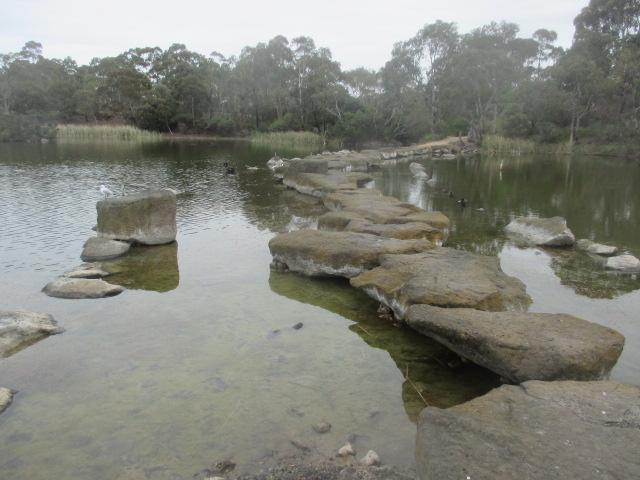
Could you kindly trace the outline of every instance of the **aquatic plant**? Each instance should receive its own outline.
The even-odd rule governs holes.
[[[256,132],[251,135],[251,142],[266,144],[302,145],[315,146],[323,146],[323,138],[318,134],[306,131],[287,131],[285,132]]]
[[[64,125],[58,125],[57,140],[129,140],[152,139],[158,139],[162,136],[156,132],[142,130],[132,126],[122,125],[77,125],[68,124]]]
[[[484,137],[482,145],[482,153],[490,155],[502,154],[519,155],[535,153],[539,149],[537,144],[531,140],[516,138],[509,138],[498,135],[491,135]]]

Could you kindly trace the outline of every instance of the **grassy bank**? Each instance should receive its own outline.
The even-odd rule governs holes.
[[[252,134],[250,138],[251,142],[266,144],[295,145],[298,146],[307,146],[322,147],[323,143],[322,137],[320,135],[310,132],[303,132],[289,131],[287,132],[273,132],[267,133],[257,132]]]
[[[57,140],[145,140],[160,139],[161,135],[157,133],[143,130],[130,126],[120,125],[121,126],[101,125],[58,125]]]
[[[571,145],[569,142],[565,142],[558,145],[556,154],[561,155],[583,155],[596,156],[619,157],[640,157],[640,146],[635,144],[620,143],[610,144],[600,144],[580,143]]]

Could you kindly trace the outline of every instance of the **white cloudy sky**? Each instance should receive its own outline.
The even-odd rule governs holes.
[[[312,37],[318,47],[328,47],[344,71],[361,66],[377,70],[390,59],[393,43],[411,38],[423,25],[440,20],[457,23],[459,32],[464,33],[491,22],[504,20],[520,25],[520,36],[529,37],[540,27],[558,32],[558,46],[570,47],[574,31],[573,19],[590,0],[291,0],[8,0],[1,0],[0,5],[0,53],[18,52],[27,41],[33,40],[43,45],[43,56],[50,58],[62,58],[69,56],[81,64],[86,64],[94,57],[114,56],[134,47],[156,46],[165,49],[174,43],[183,43],[190,50],[206,55],[216,50],[226,56],[239,55],[243,47],[265,42],[278,35],[283,35],[289,40],[302,35]]]

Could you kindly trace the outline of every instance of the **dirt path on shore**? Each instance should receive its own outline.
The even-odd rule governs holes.
[[[450,136],[440,140],[422,143],[412,146],[412,148],[428,148],[439,145],[444,145],[457,144],[461,139],[466,146],[469,142],[467,137]]]

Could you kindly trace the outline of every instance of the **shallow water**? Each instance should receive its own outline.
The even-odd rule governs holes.
[[[603,270],[604,259],[582,253],[574,249],[535,248],[522,245],[506,236],[503,229],[510,221],[519,216],[564,217],[577,239],[586,238],[596,242],[617,246],[620,252],[628,252],[640,258],[640,166],[636,160],[617,159],[553,157],[529,158],[521,157],[476,158],[419,161],[428,173],[433,173],[433,186],[422,178],[415,178],[406,164],[385,170],[374,184],[384,193],[428,209],[440,210],[452,220],[452,230],[447,246],[499,257],[504,271],[524,282],[533,301],[529,312],[567,313],[616,329],[627,337],[623,353],[611,373],[610,379],[638,385],[640,380],[640,280],[634,275],[623,275]],[[463,209],[458,202],[461,197],[468,201]],[[444,193],[444,189],[454,191],[453,199]]]
[[[0,266],[4,275],[0,290],[0,310],[24,309],[51,313],[67,332],[43,340],[0,361],[0,385],[19,390],[11,407],[0,416],[0,469],[3,478],[184,479],[222,459],[237,462],[236,472],[256,470],[264,458],[293,450],[292,440],[308,445],[314,453],[331,456],[353,435],[358,455],[374,448],[385,463],[412,467],[416,417],[425,404],[447,407],[480,395],[497,385],[496,375],[468,364],[454,371],[445,366],[452,354],[431,341],[377,319],[376,303],[341,280],[316,280],[269,271],[268,240],[279,232],[311,226],[325,209],[315,200],[281,188],[264,165],[273,152],[243,143],[193,143],[155,144],[119,143],[83,144],[0,145]],[[100,183],[119,193],[132,193],[146,188],[169,187],[179,191],[177,244],[148,251],[138,250],[124,263],[111,264],[128,290],[116,297],[97,300],[62,300],[48,297],[39,291],[48,281],[80,264],[81,245],[93,234]],[[323,436],[312,431],[313,424],[329,421],[332,430]],[[238,167],[238,175],[224,175],[224,161]],[[283,157],[309,153],[278,151]],[[257,171],[245,169],[245,165],[262,167]]]
[[[66,330],[0,361],[0,385],[19,390],[12,405],[0,418],[0,470],[2,478],[185,479],[221,459],[237,462],[236,472],[255,470],[265,458],[293,450],[291,439],[309,446],[314,453],[331,456],[354,434],[359,455],[374,448],[385,463],[412,467],[416,417],[425,404],[447,407],[480,395],[498,384],[496,376],[471,364],[452,370],[446,366],[452,354],[433,342],[378,319],[375,302],[338,279],[317,280],[269,271],[268,240],[279,232],[313,226],[324,208],[314,199],[281,188],[263,166],[273,152],[244,143],[197,143],[155,144],[119,143],[87,144],[0,145],[0,267],[2,271],[0,310],[25,309],[51,313]],[[519,247],[503,235],[503,227],[516,215],[565,216],[575,235],[613,244],[639,256],[637,166],[622,160],[506,159],[501,170],[497,160],[422,161],[437,182],[435,187],[413,177],[406,164],[381,171],[374,184],[386,193],[447,214],[454,223],[448,245],[499,257],[504,271],[523,280],[533,300],[532,311],[565,312],[616,328],[626,336],[626,346],[611,378],[638,385],[640,357],[639,280],[602,271],[599,261],[573,251]],[[98,300],[64,300],[47,297],[39,291],[48,281],[80,264],[82,245],[93,234],[100,183],[129,194],[146,188],[169,187],[179,190],[177,244],[151,249],[138,249],[124,262],[112,262],[113,278],[129,288],[120,296]],[[440,191],[447,187],[470,200],[465,209]],[[332,431],[321,436],[311,428],[317,422],[330,422]],[[237,166],[238,175],[224,175],[223,162]],[[305,155],[309,152],[278,152],[283,156]]]

